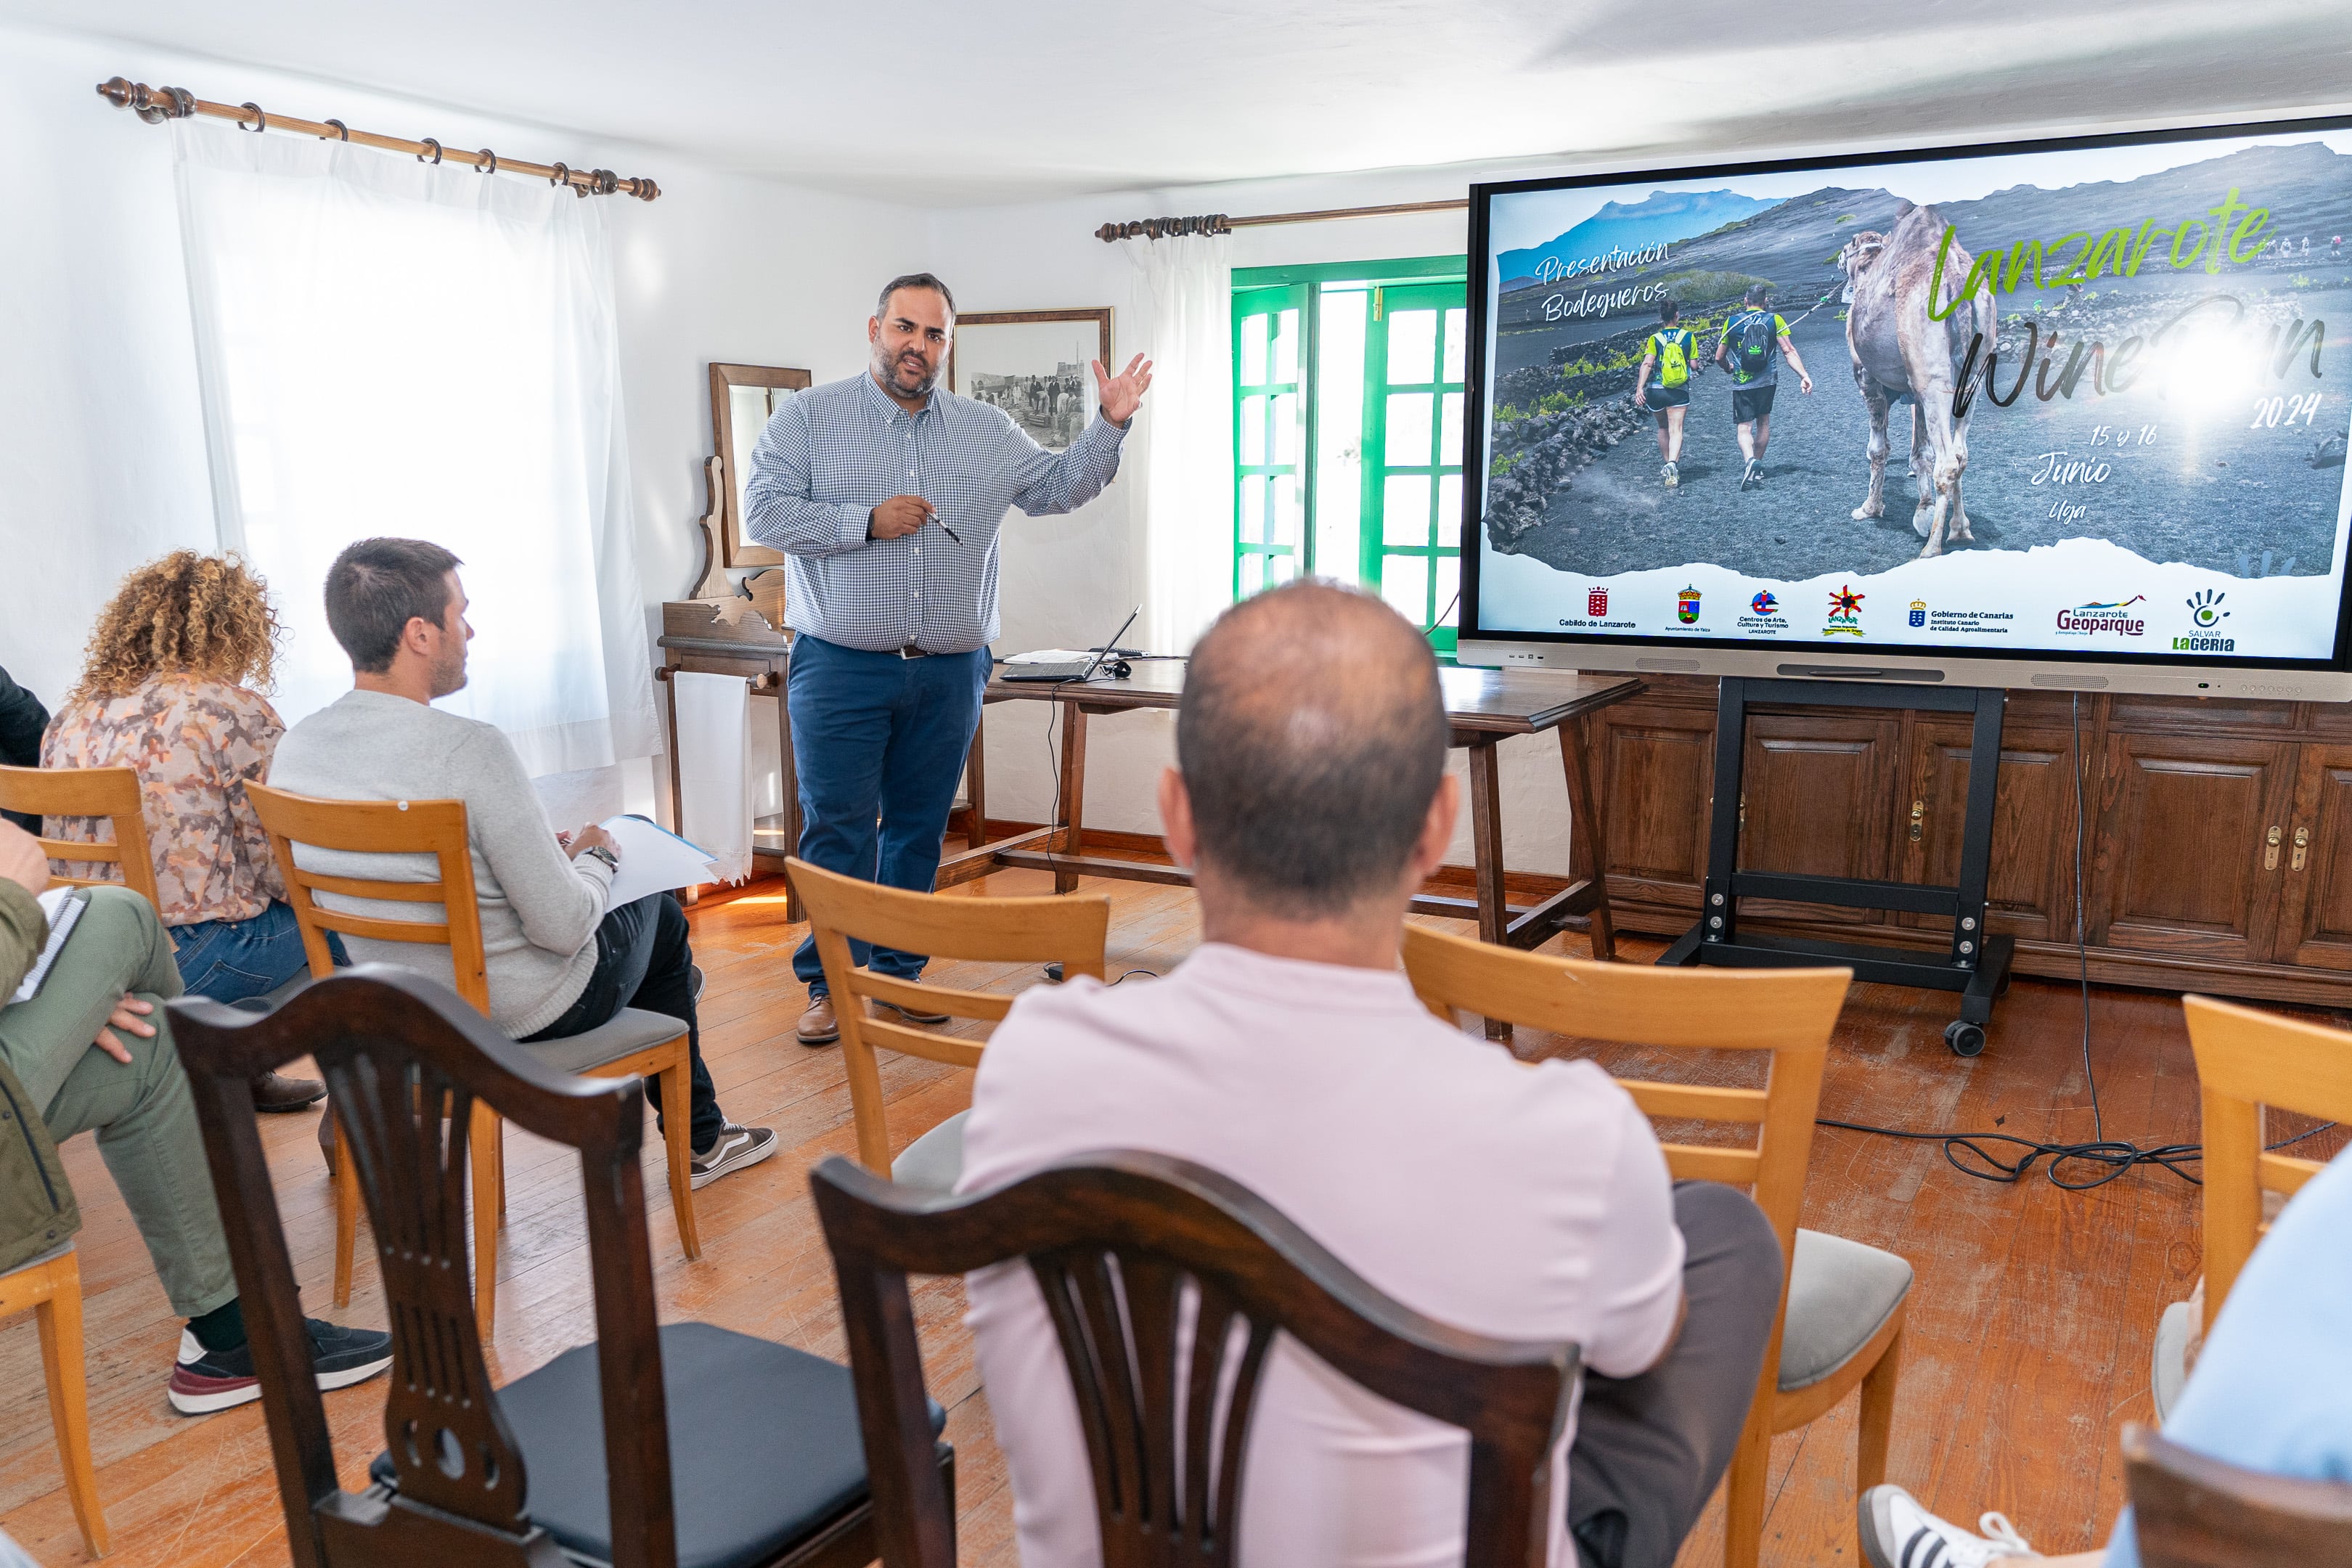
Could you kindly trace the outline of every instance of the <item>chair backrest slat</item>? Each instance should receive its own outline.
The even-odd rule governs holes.
[[[46,855],[56,863],[116,865],[122,869],[121,882],[160,908],[160,895],[143,813],[143,796],[138,773],[131,767],[54,769],[0,766],[0,810],[46,816],[109,819],[112,842],[89,843],[37,836]],[[61,873],[52,867],[51,886],[103,886],[115,879]]]
[[[387,1568],[416,1561],[550,1563],[562,1560],[528,1518],[524,1460],[500,1412],[482,1352],[468,1276],[467,1138],[477,1100],[529,1131],[580,1152],[597,1319],[615,1568],[676,1568],[668,1452],[640,1162],[644,1097],[638,1080],[578,1079],[550,1070],[447,988],[393,965],[363,965],[319,981],[266,1017],[185,997],[170,1004],[175,1039],[189,1077],[251,1340],[297,1568]],[[330,1084],[379,1248],[394,1356],[383,1434],[399,1480],[389,1522],[341,1491],[274,1188],[257,1131],[249,1079],[307,1053]]]
[[[990,1193],[958,1200],[911,1194],[836,1156],[812,1172],[812,1184],[840,1283],[884,1558],[897,1568],[951,1568],[947,1499],[928,1460],[928,1424],[907,1274],[959,1274],[1007,1259],[1026,1259],[1046,1300],[1081,1416],[1106,1563],[1234,1564],[1249,1430],[1266,1356],[1278,1331],[1375,1394],[1468,1431],[1472,1444],[1465,1568],[1525,1568],[1542,1560],[1548,1539],[1549,1457],[1579,1375],[1576,1346],[1478,1336],[1421,1316],[1375,1289],[1253,1193],[1193,1163],[1160,1155],[1111,1152],[1080,1156]],[[1181,1301],[1196,1291],[1199,1307],[1190,1344],[1178,1339]]]
[[[1010,995],[916,984],[879,973],[853,961],[852,939],[939,958],[1014,963],[1062,963],[1066,977],[1104,978],[1109,903],[1104,897],[950,898],[891,889],[836,874],[792,858],[786,870],[805,908],[835,1008],[861,1161],[871,1170],[887,1174],[892,1154],[876,1051],[889,1050],[957,1067],[977,1067],[982,1042],[919,1030],[869,1016],[869,1000],[991,1025],[1003,1019],[1013,1000]]]
[[[332,965],[325,933],[332,931],[375,940],[448,946],[457,992],[486,1016],[489,1008],[486,963],[464,803],[460,800],[396,801],[344,801],[305,796],[251,784],[247,790],[269,840],[299,927],[314,980],[330,974]],[[297,845],[348,853],[430,856],[436,873],[425,881],[333,875],[305,869],[296,862]],[[326,909],[314,897],[319,892],[351,898],[442,906],[443,920],[409,921]]]
[[[2203,1237],[2206,1326],[2210,1329],[2263,1232],[2263,1193],[2292,1194],[2320,1168],[2305,1159],[2264,1152],[2264,1108],[2273,1107],[2326,1121],[2352,1121],[2352,1033],[2200,995],[2183,998],[2184,1014],[2200,1078],[2201,1120]]]
[[[2139,1558],[2145,1568],[2298,1568],[2352,1563],[2352,1483],[2278,1476],[2249,1470],[2176,1445],[2135,1422],[2123,1434],[2128,1496],[2134,1508]]]

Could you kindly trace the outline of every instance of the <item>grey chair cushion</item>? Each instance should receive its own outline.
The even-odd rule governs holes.
[[[2160,1315],[2153,1347],[2151,1386],[2155,1410],[2159,1424],[2167,1419],[2187,1380],[2186,1352],[2194,1329],[2197,1302],[2184,1300],[2168,1305]]]
[[[582,1035],[556,1040],[531,1042],[525,1047],[542,1063],[563,1072],[581,1073],[686,1035],[686,1026],[675,1017],[625,1007],[610,1021]]]
[[[891,1179],[907,1186],[942,1193],[950,1192],[960,1178],[963,1161],[963,1129],[970,1113],[968,1110],[950,1117],[915,1140],[892,1163]]]
[[[866,1472],[851,1370],[796,1350],[702,1323],[663,1324],[658,1332],[670,1442],[671,1479],[679,1568],[734,1568],[768,1563],[866,1495]],[[612,1545],[601,1385],[594,1345],[574,1348],[498,1391],[498,1402],[525,1460],[528,1515],[576,1558],[609,1563]],[[371,1465],[371,1479],[388,1488],[398,1484],[391,1456],[382,1453]],[[929,1407],[934,1437],[944,1427],[944,1411],[933,1401]]]
[[[1834,1373],[1862,1348],[1905,1300],[1915,1276],[1909,1262],[1897,1255],[1828,1234],[1799,1228],[1796,1237],[1778,1381],[1780,1391],[1790,1392],[1810,1386]]]
[[[12,1274],[50,1262],[65,1255],[75,1251],[75,1242],[70,1238],[61,1244],[34,1257],[27,1258],[5,1273]]]

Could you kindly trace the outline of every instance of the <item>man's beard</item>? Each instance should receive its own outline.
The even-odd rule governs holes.
[[[887,365],[886,379],[891,390],[903,397],[921,396],[932,391],[938,383],[940,371],[938,366],[915,367],[918,363],[894,357]],[[911,375],[914,384],[908,386],[907,380]]]
[[[459,658],[434,669],[432,689],[435,700],[450,695],[465,688],[468,679],[465,658],[461,652]]]

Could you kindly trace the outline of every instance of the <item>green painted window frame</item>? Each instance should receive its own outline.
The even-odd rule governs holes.
[[[1467,257],[1454,255],[1237,268],[1233,275],[1234,409],[1236,510],[1233,542],[1234,598],[1244,597],[1244,561],[1253,556],[1270,558],[1255,572],[1262,586],[1276,580],[1275,557],[1291,557],[1290,574],[1316,573],[1318,412],[1314,390],[1319,379],[1323,297],[1331,284],[1410,290],[1408,309],[1437,306],[1442,335],[1447,310],[1466,306]],[[1385,331],[1366,333],[1361,446],[1361,488],[1353,574],[1370,590],[1380,592],[1386,556],[1413,553],[1430,561],[1430,596],[1433,597],[1437,559],[1458,557],[1458,536],[1447,543],[1452,518],[1436,517],[1426,546],[1386,546],[1387,345]],[[1249,318],[1292,309],[1300,311],[1298,376],[1297,382],[1244,382],[1243,332]],[[1274,464],[1275,395],[1296,391],[1303,406],[1294,463]],[[1300,495],[1299,527],[1293,542],[1275,544],[1271,521],[1274,478],[1290,475]],[[1243,540],[1246,486],[1265,485],[1260,515],[1269,520],[1258,542]],[[1443,383],[1443,335],[1433,392],[1433,447],[1440,446],[1444,395],[1463,390],[1458,383]],[[1459,474],[1459,455],[1433,450],[1428,466],[1433,510],[1445,469]],[[1243,463],[1252,398],[1263,398],[1253,411],[1260,425],[1259,463]],[[1438,626],[1429,633],[1433,648],[1450,656],[1456,645],[1456,627]],[[1452,295],[1421,299],[1425,291],[1451,285]],[[1428,615],[1445,614],[1446,606],[1432,605]],[[1270,352],[1265,374],[1275,372]],[[1384,297],[1378,316],[1387,315]]]

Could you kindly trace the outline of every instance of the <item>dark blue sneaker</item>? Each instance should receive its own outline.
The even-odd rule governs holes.
[[[167,1393],[173,1408],[185,1415],[206,1414],[257,1401],[261,1396],[249,1343],[224,1352],[206,1352],[192,1331],[184,1330]],[[393,1358],[390,1334],[306,1319],[318,1384],[321,1390],[340,1389],[363,1381],[388,1368]]]

